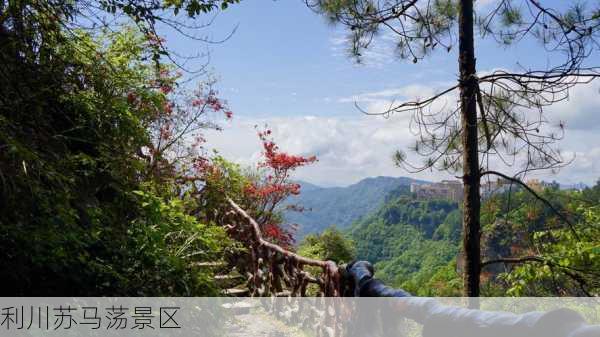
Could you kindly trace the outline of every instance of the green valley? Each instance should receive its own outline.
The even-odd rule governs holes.
[[[290,197],[283,206],[299,205],[305,209],[301,212],[290,210],[285,211],[286,222],[300,225],[296,237],[301,240],[307,234],[321,231],[332,225],[344,229],[357,220],[381,206],[389,194],[401,191],[408,193],[410,183],[424,183],[422,181],[404,177],[375,177],[364,179],[355,184],[345,187],[321,187],[300,181],[302,187],[299,195]]]

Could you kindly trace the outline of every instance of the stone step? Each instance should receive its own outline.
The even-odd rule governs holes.
[[[254,302],[246,300],[241,300],[243,301],[239,301],[232,303],[226,303],[222,305],[223,308],[227,310],[236,315],[250,314],[250,309],[255,307],[257,306],[256,302]]]
[[[219,261],[209,261],[205,262],[197,262],[193,263],[193,265],[201,267],[218,267],[225,266],[226,264],[225,262]]]
[[[227,296],[249,296],[250,294],[250,290],[246,288],[231,288],[229,289],[225,289],[223,290],[223,294]]]
[[[228,280],[243,279],[244,277],[242,275],[238,274],[237,275],[233,274],[227,274],[225,275],[215,275],[214,278],[216,280]]]

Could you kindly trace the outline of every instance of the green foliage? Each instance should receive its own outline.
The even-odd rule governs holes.
[[[12,31],[1,39],[0,66],[4,74],[0,79],[0,175],[0,252],[4,258],[0,264],[0,274],[7,285],[4,289],[14,295],[207,295],[216,294],[210,270],[200,268],[197,262],[218,260],[229,243],[221,229],[193,217],[189,210],[196,208],[193,201],[181,193],[182,186],[173,179],[159,178],[160,170],[151,170],[141,150],[150,146],[153,135],[149,127],[164,110],[166,95],[156,88],[157,64],[151,60],[147,39],[132,29],[93,35],[77,30],[67,33],[54,26],[42,12],[35,16],[23,17],[23,31]],[[137,97],[139,104],[131,103],[131,96]]]
[[[458,252],[458,248],[456,244],[445,241],[435,241],[424,239],[421,237],[417,236],[411,238],[411,242],[406,250],[397,252],[397,255],[388,260],[380,262],[375,265],[378,277],[392,285],[400,287],[416,295],[423,296],[428,296],[434,293],[435,289],[429,288],[429,283],[434,275],[438,273],[440,268],[447,266],[456,256]]]
[[[569,214],[577,234],[549,208],[524,189],[516,189],[491,196],[482,205],[481,222],[483,227],[482,244],[482,259],[485,261],[502,257],[515,258],[535,256],[520,263],[506,265],[496,264],[487,266],[483,269],[481,292],[487,296],[577,296],[598,294],[600,235],[600,182],[596,186],[580,191],[560,191],[555,184],[546,188],[539,194],[551,202],[555,208]],[[456,262],[460,257],[461,212],[455,204],[440,200],[415,200],[403,194],[386,198],[387,202],[377,211],[357,222],[348,230],[348,235],[355,241],[358,259],[364,259],[375,263],[376,276],[391,286],[400,287],[418,296],[457,296],[461,295],[462,279]]]
[[[444,200],[413,200],[409,197],[404,197],[396,200],[385,205],[379,211],[380,216],[384,218],[386,222],[391,224],[398,223],[406,223],[415,226],[427,238],[431,238],[438,227],[447,217],[449,213],[458,209],[457,203]]]
[[[374,37],[383,28],[392,28],[397,34],[395,43],[400,57],[404,59],[409,59],[416,63],[426,55],[435,50],[438,45],[449,51],[451,44],[451,29],[457,20],[458,6],[456,0],[438,0],[431,2],[420,2],[406,3],[401,1],[379,2],[368,0],[316,0],[309,2],[333,23],[347,26],[349,30],[350,52],[360,63],[363,51],[369,47]],[[399,18],[406,19],[401,30],[391,22]]]
[[[179,294],[187,296],[209,296],[219,294],[212,280],[212,272],[201,266],[198,262],[217,261],[221,258],[224,247],[228,247],[230,242],[221,227],[203,224],[187,212],[194,202],[188,198],[173,197],[166,199],[150,192],[153,188],[146,188],[145,191],[133,191],[139,201],[140,213],[138,218],[133,220],[127,231],[129,242],[126,254],[129,289],[137,289],[138,295],[155,296],[170,294]]]
[[[484,239],[482,246],[485,250],[486,259],[494,259],[498,257],[525,258],[516,263],[503,267],[499,264],[486,267],[486,271],[493,274],[487,285],[492,294],[506,294],[516,296],[580,296],[598,293],[598,273],[600,260],[595,253],[599,244],[597,209],[600,203],[599,184],[582,192],[572,191],[560,191],[555,185],[545,188],[540,195],[551,202],[554,208],[567,215],[573,225],[569,225],[553,211],[526,191],[522,190],[515,193],[494,196],[484,204],[482,214],[482,224],[484,228]]]
[[[518,8],[511,7],[505,7],[502,11],[501,13],[502,17],[502,24],[506,26],[514,25],[522,23],[522,15]]]
[[[417,295],[421,296],[452,297],[462,296],[462,276],[457,272],[457,268],[455,259],[452,259],[447,265],[436,268],[434,273],[428,278],[421,278],[424,283],[416,283],[412,280],[407,285],[407,289],[415,289],[411,291]]]
[[[381,221],[382,226],[398,224],[409,224],[422,234],[426,238],[431,239],[440,225],[447,222],[446,226],[451,228],[439,230],[438,236],[446,235],[442,233],[445,230],[459,229],[460,225],[460,214],[458,211],[458,203],[445,200],[416,200],[411,197],[399,194],[395,196],[391,194],[387,202],[371,215],[354,225],[352,231],[356,229],[360,228],[376,219]],[[457,233],[448,233],[450,237]]]
[[[458,5],[456,0],[435,0],[433,4],[436,13],[437,13],[443,17],[447,18],[450,20],[455,20],[458,14]]]
[[[356,243],[358,259],[363,259],[375,263],[376,276],[390,285],[403,288],[416,295],[452,294],[460,289],[457,284],[449,282],[446,289],[438,289],[437,282],[454,280],[456,275],[451,272],[448,266],[458,253],[457,239],[460,235],[460,212],[456,203],[444,200],[416,200],[404,195],[391,195],[380,209],[351,227],[349,235]],[[445,268],[445,272],[439,271]]]
[[[551,229],[534,232],[533,241],[539,242],[537,246],[543,260],[519,265],[510,272],[500,276],[508,285],[507,294],[519,296],[564,294],[569,295],[596,295],[600,293],[600,284],[599,280],[600,272],[600,206],[589,207],[582,206],[577,210],[582,215],[582,219],[575,228],[577,235],[569,228]]]
[[[461,212],[457,209],[449,213],[444,220],[437,228],[433,234],[433,240],[443,240],[453,242],[459,242],[462,228],[462,216]]]
[[[334,261],[339,264],[351,262],[355,257],[356,253],[353,241],[350,240],[343,235],[335,226],[331,226],[319,234],[311,234],[307,235],[299,246],[298,253],[301,255],[317,259]]]
[[[225,197],[229,197],[241,205],[248,206],[247,202],[244,197],[244,189],[254,177],[250,172],[244,172],[240,166],[225,159],[221,155],[216,155],[210,159],[210,164],[209,168],[203,172],[202,178],[204,186],[201,193],[198,197],[205,217],[209,219],[215,219],[222,214],[229,207]]]
[[[201,14],[208,13],[215,10],[219,8],[223,10],[227,9],[230,4],[239,3],[240,0],[225,0],[221,1],[207,0],[167,0],[163,2],[163,9],[172,9],[176,15],[183,8],[189,17],[193,18]],[[108,2],[110,3],[114,2],[116,4],[121,5],[120,1],[115,1],[113,0]],[[122,2],[128,4],[123,6],[125,9],[132,2]]]

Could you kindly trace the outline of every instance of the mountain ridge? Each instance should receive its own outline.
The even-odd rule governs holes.
[[[296,235],[298,242],[307,234],[320,232],[326,228],[333,225],[341,229],[348,228],[352,223],[380,207],[385,201],[388,194],[402,187],[407,194],[411,183],[423,184],[427,181],[404,177],[375,176],[377,177],[368,177],[346,187],[323,187],[303,181],[295,181],[301,185],[301,194],[288,199],[284,207],[295,205],[303,207],[303,211],[284,210],[284,218],[287,223],[296,224],[298,228]]]

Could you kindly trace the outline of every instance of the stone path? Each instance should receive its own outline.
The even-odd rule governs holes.
[[[302,331],[296,328],[287,326],[287,325],[271,316],[259,310],[253,310],[252,312],[244,314],[236,315],[236,321],[227,325],[225,333],[225,336],[236,337],[246,336],[251,337],[308,337],[309,335]]]

